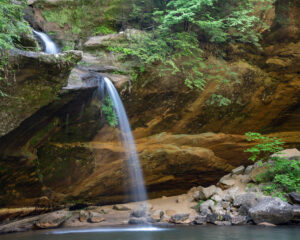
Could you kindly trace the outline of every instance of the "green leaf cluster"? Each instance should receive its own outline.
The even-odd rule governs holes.
[[[252,154],[250,158],[249,159],[253,161],[265,161],[269,159],[270,155],[281,151],[284,149],[283,147],[285,143],[281,140],[279,138],[273,137],[264,136],[259,133],[251,132],[249,132],[245,134],[246,137],[249,142],[254,141],[258,143],[245,151]]]
[[[115,111],[115,107],[110,97],[107,96],[101,104],[102,111],[103,111],[107,120],[108,124],[112,127],[116,127],[118,124],[119,123],[117,115]]]
[[[0,50],[11,49],[17,47],[21,48],[20,43],[21,38],[22,34],[26,34],[30,33],[30,29],[28,24],[23,18],[24,12],[23,14],[23,9],[25,5],[25,0],[18,1],[10,0],[0,0]]]
[[[293,159],[289,159],[280,156],[280,153],[283,149],[284,142],[276,137],[270,137],[264,136],[259,133],[250,132],[246,134],[248,141],[254,141],[258,142],[254,147],[245,150],[253,155],[249,158],[254,161],[258,161],[262,164],[267,167],[266,171],[258,176],[257,180],[264,185],[262,189],[265,193],[274,196],[279,197],[284,200],[286,200],[286,193],[294,191],[300,192],[300,162],[298,158]],[[269,155],[276,153],[276,154],[271,156]],[[262,163],[263,160],[266,163]]]

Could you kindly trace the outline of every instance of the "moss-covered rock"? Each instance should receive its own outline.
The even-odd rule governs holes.
[[[0,111],[0,137],[8,133],[20,125],[20,123],[30,116],[43,106],[47,105],[57,98],[62,88],[67,85],[67,80],[71,70],[81,58],[81,52],[72,51],[56,55],[50,55],[42,53],[19,51],[21,50],[16,50],[9,52],[2,52],[1,54],[4,65],[0,73],[2,78],[0,85],[1,96]]]

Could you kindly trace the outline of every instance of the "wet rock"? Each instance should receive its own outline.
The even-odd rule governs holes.
[[[86,222],[89,218],[89,212],[84,210],[81,210],[79,213],[79,221],[82,222]]]
[[[114,205],[113,208],[114,210],[121,211],[127,211],[131,210],[128,206],[124,205]]]
[[[268,222],[274,224],[284,224],[290,221],[293,217],[293,209],[291,205],[282,201],[281,199],[277,198],[268,197],[265,197],[258,199],[258,204],[255,206],[249,209],[249,213],[254,222],[257,224],[264,222]]]
[[[245,167],[243,166],[239,166],[241,167],[238,167],[232,170],[231,173],[232,175],[236,175],[243,174],[245,169]]]
[[[215,221],[214,224],[220,226],[228,226],[232,225],[230,221]]]
[[[193,224],[198,225],[202,225],[206,224],[206,216],[195,216],[197,217],[193,220]]]
[[[208,214],[206,217],[206,221],[209,223],[214,223],[214,222],[219,220],[219,216],[217,214],[213,213],[214,214]]]
[[[208,214],[212,214],[211,210],[208,208],[206,208],[199,211],[199,212],[201,216],[207,216]]]
[[[172,216],[171,217],[169,221],[169,222],[177,224],[181,224],[186,222],[185,221],[189,218],[190,214],[176,214]]]
[[[289,193],[288,195],[292,203],[296,204],[300,204],[300,194],[299,194],[295,192],[291,192],[293,193]]]
[[[143,217],[139,218],[133,217],[131,217],[128,222],[128,224],[135,225],[145,225],[150,223],[148,221],[147,218]]]
[[[233,216],[231,217],[231,221],[232,225],[243,225],[247,223],[247,218],[246,216],[236,215],[238,216]]]
[[[54,228],[58,227],[63,224],[66,220],[72,216],[70,212],[66,211],[58,211],[42,216],[35,224],[35,226],[42,229]]]
[[[89,215],[89,222],[93,223],[97,223],[101,222],[105,220],[102,214],[95,212],[90,212]]]

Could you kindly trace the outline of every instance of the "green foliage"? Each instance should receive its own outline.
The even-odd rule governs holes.
[[[231,100],[221,95],[217,94],[212,94],[212,95],[209,100],[206,101],[207,105],[216,105],[220,107],[227,106],[231,104],[232,103]]]
[[[76,49],[75,48],[75,43],[71,41],[67,41],[64,45],[62,49],[62,51],[67,51]]]
[[[19,1],[17,4],[16,1],[10,0],[1,0],[0,7],[0,49],[11,49],[16,47],[21,48],[20,44],[21,36],[22,34],[26,34],[30,33],[30,29],[28,24],[23,18],[23,9],[25,2],[24,0]]]
[[[118,120],[116,113],[114,109],[115,108],[112,101],[111,101],[110,97],[106,97],[104,100],[103,104],[102,102],[101,105],[102,111],[103,111],[106,117],[107,121],[111,127],[116,127],[118,124],[119,123]]]
[[[116,33],[117,32],[105,26],[97,26],[99,27],[95,27],[93,34],[94,35],[100,35],[98,34],[104,35]]]
[[[255,141],[259,143],[245,151],[252,154],[250,158],[250,160],[255,161],[259,160],[261,161],[265,161],[269,159],[270,155],[279,152],[283,150],[283,147],[285,143],[279,139],[275,137],[269,137],[261,135],[260,133],[249,132],[245,134],[248,141]]]
[[[260,134],[251,132],[246,134],[247,139],[250,141],[256,141],[260,142],[253,147],[246,150],[246,152],[252,153],[251,160],[256,161],[260,159],[263,161],[270,160],[263,165],[267,167],[267,171],[261,174],[257,177],[258,181],[264,184],[263,191],[267,194],[278,197],[286,201],[285,194],[294,191],[300,191],[300,161],[297,159],[288,159],[284,157],[280,157],[280,153],[283,149],[284,142],[279,139],[275,137],[267,137]],[[276,153],[277,154],[270,157],[270,155]]]
[[[297,159],[287,159],[283,157],[272,157],[268,163],[265,165],[268,166],[268,170],[260,176],[260,182],[266,182],[270,181],[270,183],[266,183],[263,189],[265,193],[285,199],[285,194],[294,191],[298,191],[300,194],[300,161]]]

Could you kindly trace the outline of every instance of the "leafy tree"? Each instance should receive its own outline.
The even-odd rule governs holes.
[[[26,1],[22,0],[17,3],[13,0],[0,0],[0,49],[10,49],[16,47],[20,47],[20,41],[22,34],[30,33],[30,29],[28,24],[23,18],[23,8]]]

